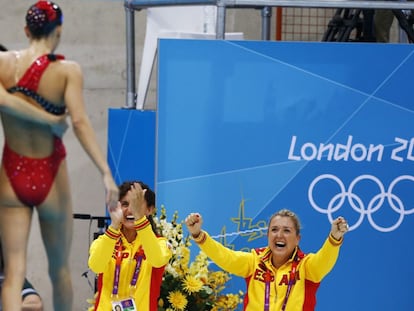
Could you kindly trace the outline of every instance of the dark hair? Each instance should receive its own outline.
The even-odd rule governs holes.
[[[60,7],[56,4],[50,1],[39,0],[39,1],[31,6],[28,10],[26,16],[26,24],[31,34],[34,39],[39,39],[48,36],[57,26],[62,25],[63,21],[63,15]]]
[[[4,45],[0,44],[0,51],[4,51],[3,52],[7,51],[7,49]]]
[[[153,190],[146,184],[140,181],[126,181],[119,185],[119,200],[126,196],[126,195],[133,185],[136,183],[140,184],[140,185],[142,189],[146,189],[145,195],[144,197],[148,207],[154,207],[155,209],[155,194]],[[150,215],[146,217],[149,221],[151,225],[153,232],[158,236],[162,236],[162,232],[161,231],[157,226],[154,220],[152,215]]]
[[[140,184],[141,188],[147,190],[145,194],[145,199],[149,207],[154,206],[155,208],[155,194],[150,188],[148,185],[140,181],[127,181],[122,183],[119,187],[119,200],[121,200],[128,192],[134,184],[135,183],[136,183]]]

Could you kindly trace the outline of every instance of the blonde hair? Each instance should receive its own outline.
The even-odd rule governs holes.
[[[296,232],[299,236],[301,228],[301,226],[300,221],[298,217],[295,213],[290,210],[286,209],[283,209],[273,214],[270,218],[268,223],[270,224],[274,217],[278,216],[283,217],[288,217],[292,219]]]

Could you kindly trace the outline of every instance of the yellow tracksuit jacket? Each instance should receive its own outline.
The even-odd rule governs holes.
[[[218,242],[214,240],[206,233],[205,238],[201,240],[198,244],[203,252],[214,262],[224,270],[235,275],[245,278],[247,287],[247,291],[244,300],[244,311],[260,311],[264,310],[265,295],[265,272],[267,271],[271,273],[269,308],[270,311],[281,311],[291,276],[292,262],[296,257],[303,257],[296,266],[296,280],[291,288],[291,291],[287,301],[286,311],[310,311],[314,310],[316,302],[316,292],[323,277],[327,275],[334,266],[338,256],[340,246],[343,240],[337,241],[329,236],[319,251],[316,253],[303,254],[298,248],[287,263],[277,269],[271,264],[271,250],[267,247],[254,249],[250,252],[235,251],[227,248]]]
[[[116,263],[116,249],[122,244],[122,258],[120,270],[118,297],[122,299],[130,297],[134,297],[137,310],[142,311],[157,311],[157,305],[164,269],[171,257],[172,253],[168,246],[165,238],[157,237],[152,230],[148,218],[144,217],[135,222],[135,227],[137,231],[137,238],[131,243],[128,242],[119,230],[116,230],[110,226],[103,235],[94,240],[90,247],[88,264],[91,270],[98,275],[98,291],[94,310],[101,311],[108,311],[112,310],[112,293],[114,282],[114,275]],[[135,289],[130,286],[136,264],[136,256],[141,248],[144,252],[144,258],[142,262],[140,271]]]

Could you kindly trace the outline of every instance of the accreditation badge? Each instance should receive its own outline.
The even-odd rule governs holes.
[[[113,301],[112,304],[112,311],[137,311],[134,300],[133,298],[128,298],[118,301]]]

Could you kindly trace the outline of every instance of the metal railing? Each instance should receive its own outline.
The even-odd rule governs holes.
[[[268,31],[270,23],[271,14],[269,14],[269,8],[274,7],[294,7],[317,8],[351,8],[374,9],[392,9],[405,10],[414,9],[414,2],[396,1],[376,1],[330,0],[320,0],[316,1],[310,0],[124,0],[124,4],[126,15],[126,22],[127,78],[126,103],[125,108],[136,108],[136,100],[137,96],[136,92],[135,43],[135,21],[134,17],[135,11],[153,7],[167,6],[204,5],[213,5],[217,7],[216,39],[224,39],[225,34],[226,12],[226,8],[262,8],[262,38],[268,38]]]

